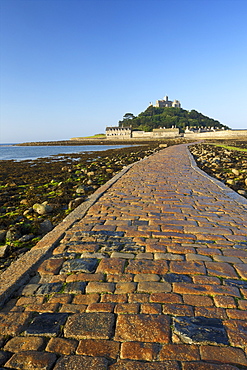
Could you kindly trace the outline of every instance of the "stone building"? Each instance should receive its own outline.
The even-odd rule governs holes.
[[[174,138],[180,136],[179,133],[179,129],[177,128],[167,128],[169,129],[163,128],[155,129],[154,128],[152,132],[147,132],[134,130],[133,131],[131,127],[106,127],[106,138],[109,139],[118,139],[122,140],[134,138],[132,139],[142,139],[165,138]]]
[[[120,127],[116,126],[114,127],[106,127],[106,137],[109,138],[114,139],[112,138],[123,139],[131,138],[131,135],[132,131],[131,127]]]
[[[172,101],[168,100],[168,96],[165,96],[163,100],[156,100],[156,104],[153,106],[158,107],[167,107],[171,108],[169,107],[181,108],[181,104],[180,101],[176,100]]]

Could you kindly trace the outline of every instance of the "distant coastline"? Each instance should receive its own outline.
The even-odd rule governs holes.
[[[104,139],[80,139],[76,140],[72,140],[52,141],[28,142],[14,144],[12,145],[19,146],[65,146],[94,145],[126,145],[145,144],[164,141],[164,139],[148,139],[150,140],[142,139],[144,140],[136,139],[123,140],[119,139],[114,140]]]

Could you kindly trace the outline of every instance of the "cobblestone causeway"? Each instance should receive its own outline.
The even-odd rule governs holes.
[[[81,219],[68,229],[49,257],[40,264],[26,285],[22,286],[0,311],[0,369],[139,370],[226,370],[247,369],[246,349],[247,335],[247,206],[231,196],[226,190],[193,166],[186,145],[178,145],[163,150],[137,163],[106,191]]]

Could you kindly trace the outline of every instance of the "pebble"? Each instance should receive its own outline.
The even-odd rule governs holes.
[[[239,170],[235,169],[232,169],[232,173],[236,175],[237,176],[239,176],[240,173]]]
[[[43,235],[49,232],[53,229],[53,225],[50,220],[44,220],[40,225],[39,229],[39,233]]]
[[[18,241],[23,242],[27,242],[33,239],[35,236],[34,234],[27,234],[29,235],[24,235],[19,239],[18,240]]]

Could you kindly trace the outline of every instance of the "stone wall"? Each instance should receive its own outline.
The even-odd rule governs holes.
[[[132,131],[132,138],[148,138],[153,137],[153,132],[137,131]]]

